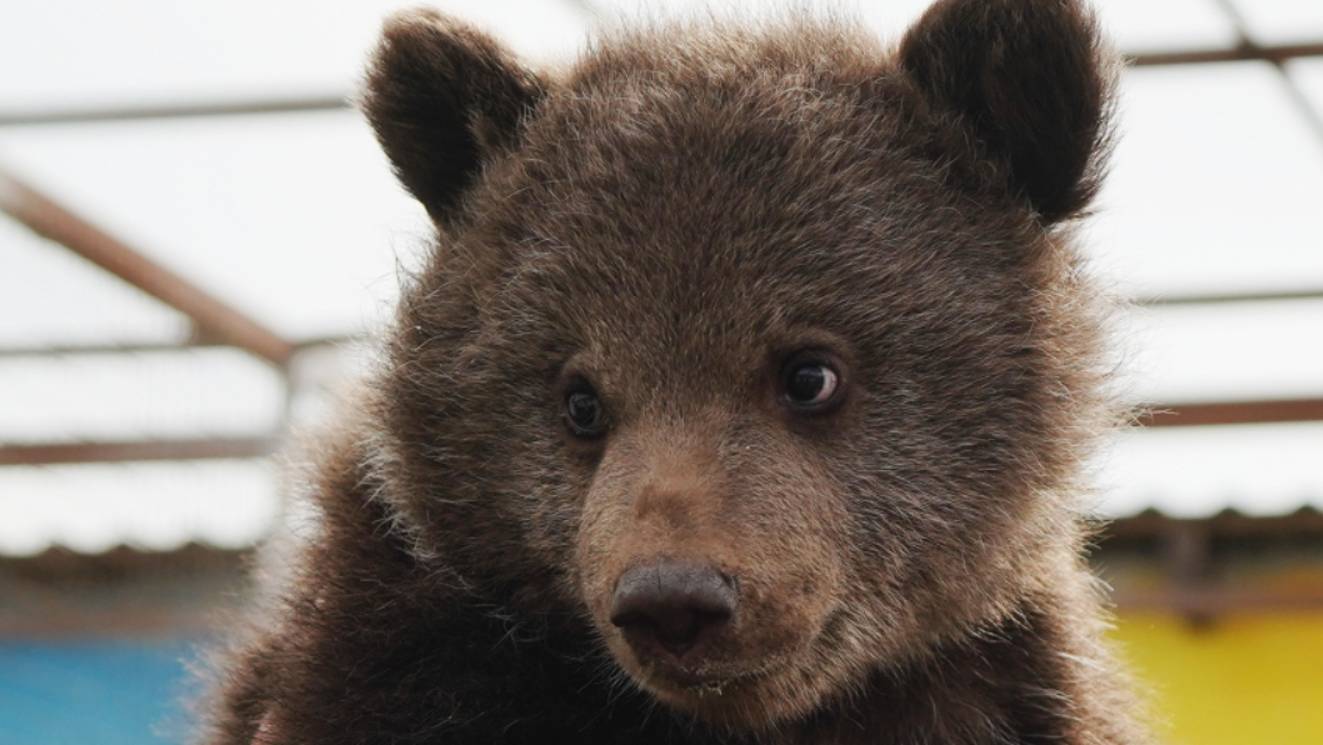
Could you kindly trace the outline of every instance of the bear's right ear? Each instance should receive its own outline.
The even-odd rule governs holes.
[[[381,40],[368,71],[362,107],[402,184],[421,202],[435,222],[444,222],[453,214],[465,190],[474,182],[484,161],[500,149],[512,146],[518,137],[524,117],[545,93],[544,81],[516,61],[511,54],[489,36],[428,8],[399,13],[386,20]]]

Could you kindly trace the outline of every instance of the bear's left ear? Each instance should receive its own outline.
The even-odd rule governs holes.
[[[545,83],[489,36],[428,8],[399,13],[386,21],[381,40],[367,74],[366,87],[361,104],[399,179],[439,224],[453,216],[466,189],[473,184],[484,162],[496,151],[514,145],[526,115],[545,94]]]
[[[1074,216],[1086,206],[1098,190],[1100,174],[1108,147],[1113,73],[1109,57],[1103,52],[1095,19],[1079,0],[938,0],[907,33],[900,46],[900,65],[934,106],[960,116],[986,154],[1007,163],[1013,188],[1024,195],[1047,225]]]

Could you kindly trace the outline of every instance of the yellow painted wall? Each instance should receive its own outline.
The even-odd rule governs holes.
[[[1172,745],[1323,745],[1323,612],[1223,615],[1206,627],[1195,628],[1173,615],[1131,613],[1119,617],[1114,635],[1141,684],[1151,687],[1153,715],[1160,720],[1160,741]]]

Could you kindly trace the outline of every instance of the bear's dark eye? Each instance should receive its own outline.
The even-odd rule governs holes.
[[[840,385],[840,377],[832,366],[820,360],[808,359],[797,359],[786,366],[782,383],[785,399],[793,408],[806,411],[819,411],[827,409],[837,402]]]
[[[570,389],[565,398],[565,414],[570,431],[576,436],[583,438],[595,438],[603,434],[605,426],[603,407],[597,393],[587,383],[582,383]]]

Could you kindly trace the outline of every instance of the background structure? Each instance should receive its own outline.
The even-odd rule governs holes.
[[[337,388],[361,370],[371,334],[388,315],[399,270],[414,265],[427,235],[423,213],[397,188],[361,117],[346,103],[383,16],[400,2],[9,0],[0,11],[0,257],[0,744],[174,741],[193,646],[216,630],[216,613],[243,598],[242,562],[283,515],[275,454],[293,431],[315,430]],[[1119,144],[1112,176],[1084,235],[1097,274],[1134,304],[1118,328],[1125,394],[1153,411],[1099,457],[1094,512],[1107,526],[1093,555],[1119,606],[1118,638],[1153,693],[1168,743],[1323,743],[1323,395],[1323,2],[1311,0],[1104,0],[1099,13],[1130,64],[1123,76]],[[625,0],[455,1],[438,5],[487,28],[535,63],[570,59],[595,24],[638,8]],[[881,35],[894,39],[927,3],[922,0],[860,3],[859,13]]]

